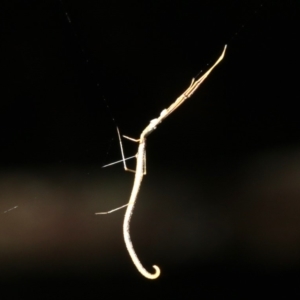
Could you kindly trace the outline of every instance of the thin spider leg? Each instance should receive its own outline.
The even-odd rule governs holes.
[[[195,78],[192,78],[192,80],[190,86],[190,87],[193,86],[194,82],[195,82]]]
[[[123,135],[123,137],[129,140],[136,142],[140,142],[140,139],[134,139],[127,136]]]
[[[125,160],[123,148],[122,144],[121,137],[118,127],[117,126],[117,131],[120,145],[121,153],[124,167],[125,171],[129,171],[135,173],[135,170],[134,170],[128,168],[127,167]]]
[[[110,211],[102,212],[95,213],[96,215],[101,214],[109,214],[116,211],[121,209],[124,208],[130,204],[130,202],[129,202],[126,204],[111,210]]]
[[[146,152],[144,149],[143,158],[143,175],[146,175]],[[140,144],[141,140],[142,139],[134,139],[127,136],[123,135],[123,137],[134,142],[139,142]],[[137,153],[135,157],[138,158],[138,154]]]
[[[168,116],[182,104],[187,99],[192,96],[192,95],[209,75],[213,70],[220,62],[224,57],[227,47],[227,45],[225,45],[222,53],[215,63],[211,66],[209,70],[207,71],[198,79],[196,81],[193,79],[191,84],[184,93],[179,96],[167,109],[163,110],[163,114],[160,115],[157,119],[157,124],[161,123]],[[148,132],[151,127],[149,128],[148,126]]]
[[[121,209],[127,206],[128,206],[129,203],[128,203],[124,205],[119,207],[106,212],[101,212],[95,213],[96,215],[101,214],[109,214],[113,212]]]
[[[146,175],[146,150],[145,148],[143,155],[143,175]]]
[[[122,160],[105,165],[101,168],[104,168],[115,164],[121,162],[123,162],[124,166],[124,168],[126,171],[130,171],[135,173],[135,170],[128,169],[125,161],[134,157],[137,157],[137,155],[130,157],[125,159],[124,156],[123,147],[122,145],[120,133],[118,128],[117,126],[117,131],[119,139],[120,147],[122,156]],[[94,213],[97,215],[100,214],[109,214],[116,211],[121,209],[129,205],[130,202],[128,202],[128,203],[124,205],[111,210],[110,211]]]
[[[122,160],[116,161],[112,163],[107,164],[103,166],[102,167],[102,168],[106,168],[107,167],[118,163],[123,162],[123,158]],[[133,158],[136,158],[136,155],[129,157],[125,159],[125,161]]]

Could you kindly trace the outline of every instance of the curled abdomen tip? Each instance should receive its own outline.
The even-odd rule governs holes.
[[[155,265],[153,265],[154,270],[155,268],[155,273],[150,275],[152,276],[150,277],[148,278],[150,279],[155,279],[159,277],[161,272],[159,267]]]

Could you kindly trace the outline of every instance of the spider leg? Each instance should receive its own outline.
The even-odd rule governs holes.
[[[192,80],[190,86],[191,87],[194,83],[195,82],[195,78],[192,78]]]
[[[140,142],[140,139],[134,139],[127,136],[123,135],[123,137],[129,140],[136,142]]]
[[[114,209],[110,210],[111,211],[101,212],[95,213],[96,215],[101,214],[109,214],[113,212],[121,209],[127,206],[128,206],[129,203],[128,203],[124,205]]]
[[[123,162],[123,158],[122,160],[117,161],[107,164],[103,166],[102,167],[102,168],[106,168],[107,167],[118,163]],[[131,158],[136,158],[136,155],[129,157],[124,160],[126,160],[133,159]]]
[[[127,167],[124,155],[123,147],[121,139],[121,136],[118,128],[117,126],[117,131],[119,140],[121,153],[123,162],[124,168],[125,171],[129,171],[135,173],[135,170],[134,170],[127,168]],[[127,136],[126,138],[128,138]],[[133,140],[132,138],[131,140]]]
[[[144,151],[143,156],[143,175],[144,175],[148,174],[146,172],[146,151]]]

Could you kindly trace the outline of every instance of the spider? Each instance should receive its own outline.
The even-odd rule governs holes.
[[[136,169],[132,170],[127,168],[125,160],[121,137],[118,127],[117,130],[120,146],[123,164],[126,171],[130,171],[135,173],[134,181],[132,190],[129,201],[127,204],[112,210],[105,212],[100,212],[95,214],[108,214],[127,206],[123,224],[123,230],[124,240],[131,259],[138,270],[143,276],[149,279],[155,279],[159,277],[161,272],[159,266],[153,265],[155,272],[151,273],[146,270],[138,258],[133,247],[130,236],[130,221],[144,175],[146,175],[146,139],[156,128],[160,123],[172,113],[193,94],[212,71],[224,57],[227,45],[225,45],[222,53],[212,67],[197,80],[193,79],[189,87],[166,109],[162,110],[158,118],[153,119],[150,122],[142,132],[139,139],[134,139],[126,136],[122,136],[132,141],[139,143],[137,154],[132,157],[136,157]],[[107,164],[103,167],[109,166]]]

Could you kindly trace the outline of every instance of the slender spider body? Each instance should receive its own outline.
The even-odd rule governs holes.
[[[145,156],[146,144],[145,146],[146,139],[143,139],[143,142],[140,141],[139,143],[136,166],[134,183],[126,211],[123,224],[123,233],[126,247],[135,265],[140,273],[144,276],[149,279],[156,279],[160,274],[160,270],[158,266],[152,265],[155,270],[154,274],[149,273],[143,266],[139,260],[134,250],[130,236],[130,220],[133,212],[134,206],[136,201],[143,177],[146,173],[145,166]],[[143,159],[138,159],[140,157]]]
[[[155,273],[150,273],[143,267],[134,250],[130,235],[130,222],[134,207],[141,185],[143,177],[146,173],[146,139],[166,117],[170,115],[174,111],[187,99],[192,96],[192,95],[197,89],[224,57],[227,46],[226,44],[222,53],[213,66],[196,81],[193,79],[190,85],[168,108],[163,110],[160,114],[159,117],[152,120],[150,122],[142,132],[138,140],[123,136],[126,138],[139,143],[138,150],[136,157],[137,161],[135,170],[128,169],[126,165],[120,133],[118,127],[117,129],[122,157],[125,170],[135,172],[133,187],[128,204],[122,206],[116,209],[110,210],[112,211],[96,214],[106,214],[127,206],[123,224],[123,233],[126,246],[132,260],[140,273],[148,279],[154,279],[158,278],[160,274],[160,270],[158,266],[154,265]]]

